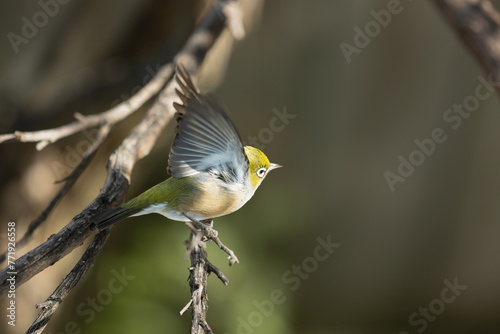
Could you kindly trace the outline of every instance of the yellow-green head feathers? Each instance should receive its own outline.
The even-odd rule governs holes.
[[[249,146],[245,146],[244,150],[249,162],[249,179],[250,183],[253,188],[257,188],[263,180],[269,171],[276,168],[283,167],[280,165],[271,163],[267,157],[263,152],[256,148]]]

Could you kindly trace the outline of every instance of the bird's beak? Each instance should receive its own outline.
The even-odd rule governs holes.
[[[269,169],[270,172],[271,170],[283,167],[283,165],[271,163],[271,165]]]

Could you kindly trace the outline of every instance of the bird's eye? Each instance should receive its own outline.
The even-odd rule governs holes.
[[[261,178],[264,177],[264,176],[266,172],[266,168],[260,168],[257,172],[257,176]]]

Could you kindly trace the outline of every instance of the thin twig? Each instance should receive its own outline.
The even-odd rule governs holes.
[[[192,299],[190,299],[188,303],[183,307],[183,309],[178,313],[182,316],[185,312],[192,304]]]
[[[140,109],[147,101],[158,93],[164,86],[167,80],[171,78],[173,71],[172,65],[168,64],[161,67],[154,77],[134,95],[127,100],[104,112],[97,114],[85,116],[75,112],[76,121],[56,128],[30,132],[15,131],[13,134],[6,134],[0,135],[0,143],[10,141],[31,142],[37,142],[36,149],[41,150],[50,144],[54,143],[60,139],[77,133],[92,127],[107,125],[111,126],[126,118],[131,114]]]
[[[228,285],[229,281],[228,279],[221,270],[210,262],[209,261],[208,259],[205,259],[206,264],[206,268],[209,273],[213,273],[212,272],[221,280],[224,285]]]
[[[213,240],[218,247],[229,255],[228,260],[229,258],[229,265],[231,266],[236,263],[239,263],[239,260],[233,251],[223,244],[220,239],[216,236],[215,238],[211,238],[211,240]]]

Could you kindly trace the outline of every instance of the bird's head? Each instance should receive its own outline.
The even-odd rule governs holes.
[[[250,185],[255,189],[259,186],[264,179],[268,172],[274,169],[282,167],[282,165],[271,163],[267,157],[263,152],[256,148],[249,146],[245,146],[244,150],[249,162],[249,176]]]

